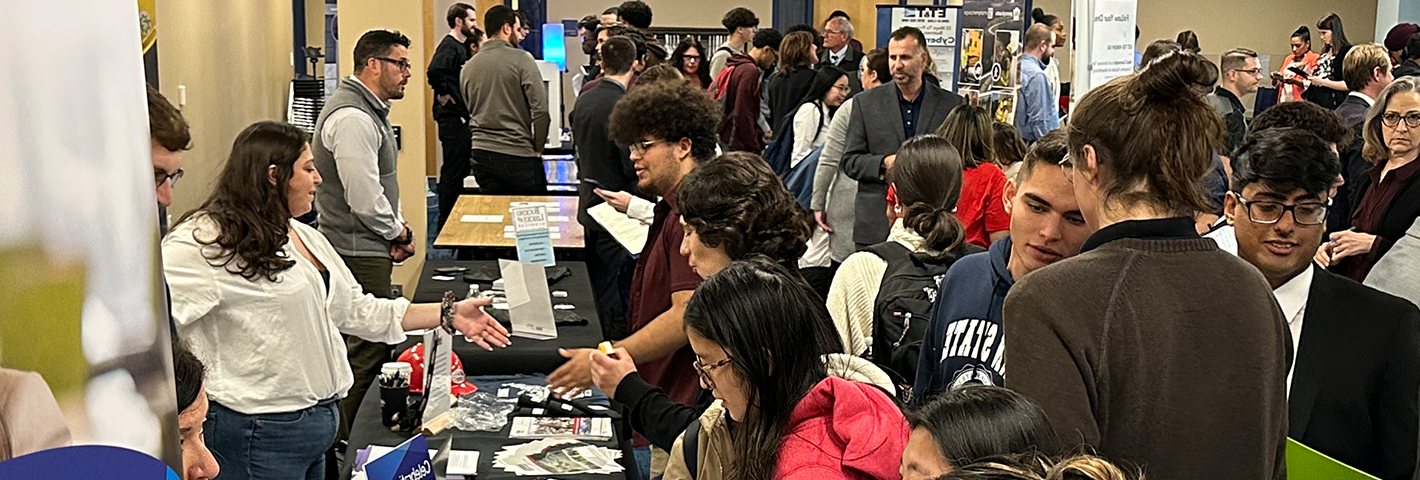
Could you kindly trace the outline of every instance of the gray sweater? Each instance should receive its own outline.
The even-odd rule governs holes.
[[[311,147],[315,165],[323,180],[317,190],[315,204],[320,214],[319,231],[325,235],[338,253],[344,256],[389,258],[390,239],[398,237],[404,229],[398,212],[399,188],[396,172],[398,154],[392,127],[387,117],[389,107],[356,79],[349,77],[341,80],[336,90],[326,102],[317,120]]]
[[[484,43],[478,54],[464,64],[460,77],[461,90],[471,114],[472,144],[478,149],[524,158],[538,157],[548,140],[550,120],[545,86],[536,62],[530,54],[501,39],[491,39]]]

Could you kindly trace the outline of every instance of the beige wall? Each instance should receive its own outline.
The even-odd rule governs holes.
[[[179,103],[179,86],[186,86],[186,103],[182,111],[190,125],[193,137],[193,148],[184,154],[184,179],[174,190],[174,203],[169,212],[175,219],[198,206],[205,200],[237,134],[257,120],[284,120],[287,91],[292,74],[290,51],[292,39],[290,2],[283,0],[252,0],[236,2],[221,2],[178,0],[157,0],[160,91],[172,102]]]
[[[425,108],[428,88],[424,70],[420,65],[420,59],[427,58],[423,46],[424,21],[421,17],[425,0],[385,0],[378,2],[344,2],[339,5],[338,28],[341,33],[339,59],[353,58],[354,45],[363,32],[375,29],[397,30],[412,40],[408,56],[415,65],[408,80],[405,98],[393,101],[389,117],[391,124],[402,127],[403,147],[399,153],[398,170],[401,210],[405,220],[418,237],[415,256],[394,268],[393,283],[404,287],[406,298],[413,295],[426,252],[424,234],[427,230],[425,170],[425,118],[430,112]],[[352,62],[341,61],[339,66],[342,77],[353,74]]]

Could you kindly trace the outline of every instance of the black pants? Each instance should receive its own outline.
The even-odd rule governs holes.
[[[800,273],[804,279],[822,299],[827,299],[832,281],[838,269],[841,264],[837,262],[832,262],[830,266],[824,267],[810,267],[800,269]]]
[[[439,211],[437,231],[441,231],[459,196],[463,191],[463,181],[471,172],[471,133],[468,126],[463,119],[456,117],[438,119],[438,134],[443,150],[443,160],[436,189]]]
[[[627,319],[629,290],[636,262],[625,248],[608,232],[595,228],[584,228],[585,258],[593,286],[596,304],[604,335],[607,340],[621,340],[627,335]]]
[[[340,425],[337,437],[337,443],[349,438],[351,425],[365,394],[377,376],[383,364],[392,360],[393,345],[371,342],[352,336],[345,336],[348,360],[351,366],[354,382],[347,397],[340,401]],[[351,257],[341,255],[342,259],[362,288],[364,292],[379,298],[393,298],[391,288],[392,261],[388,258],[376,257]]]
[[[478,149],[472,149],[475,176],[479,184],[480,193],[494,195],[547,195],[546,171],[542,159],[538,157],[519,157]]]

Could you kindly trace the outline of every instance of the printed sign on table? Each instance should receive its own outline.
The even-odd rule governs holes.
[[[548,222],[547,207],[540,205],[533,206],[514,207],[510,209],[512,217],[518,255],[518,261],[525,263],[535,263],[547,266],[555,266],[555,261]]]

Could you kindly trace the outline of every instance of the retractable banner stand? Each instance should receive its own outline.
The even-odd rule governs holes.
[[[1132,73],[1135,67],[1134,62],[1135,43],[1134,30],[1137,23],[1137,0],[1072,0],[1072,14],[1075,20],[1074,78],[1072,84],[1072,104],[1080,99],[1088,91],[1118,77]]]
[[[0,48],[0,111],[0,205],[0,478],[96,478],[76,471],[81,466],[107,467],[100,478],[161,478],[171,475],[164,466],[181,467],[167,310],[158,274],[158,225],[148,126],[139,2],[102,0],[15,2],[0,17],[0,31],[44,48]],[[74,11],[105,20],[73,29]]]
[[[940,81],[942,88],[953,91],[957,90],[957,54],[960,13],[960,9],[956,7],[936,6],[877,6],[877,44],[886,48],[894,30],[904,27],[915,27],[922,31],[927,42],[927,48],[936,66],[936,71],[927,73],[934,73]]]
[[[987,108],[996,121],[1013,124],[1019,75],[1019,59],[1024,33],[1032,4],[1027,0],[963,0],[960,25],[961,69],[959,93],[974,103]]]

